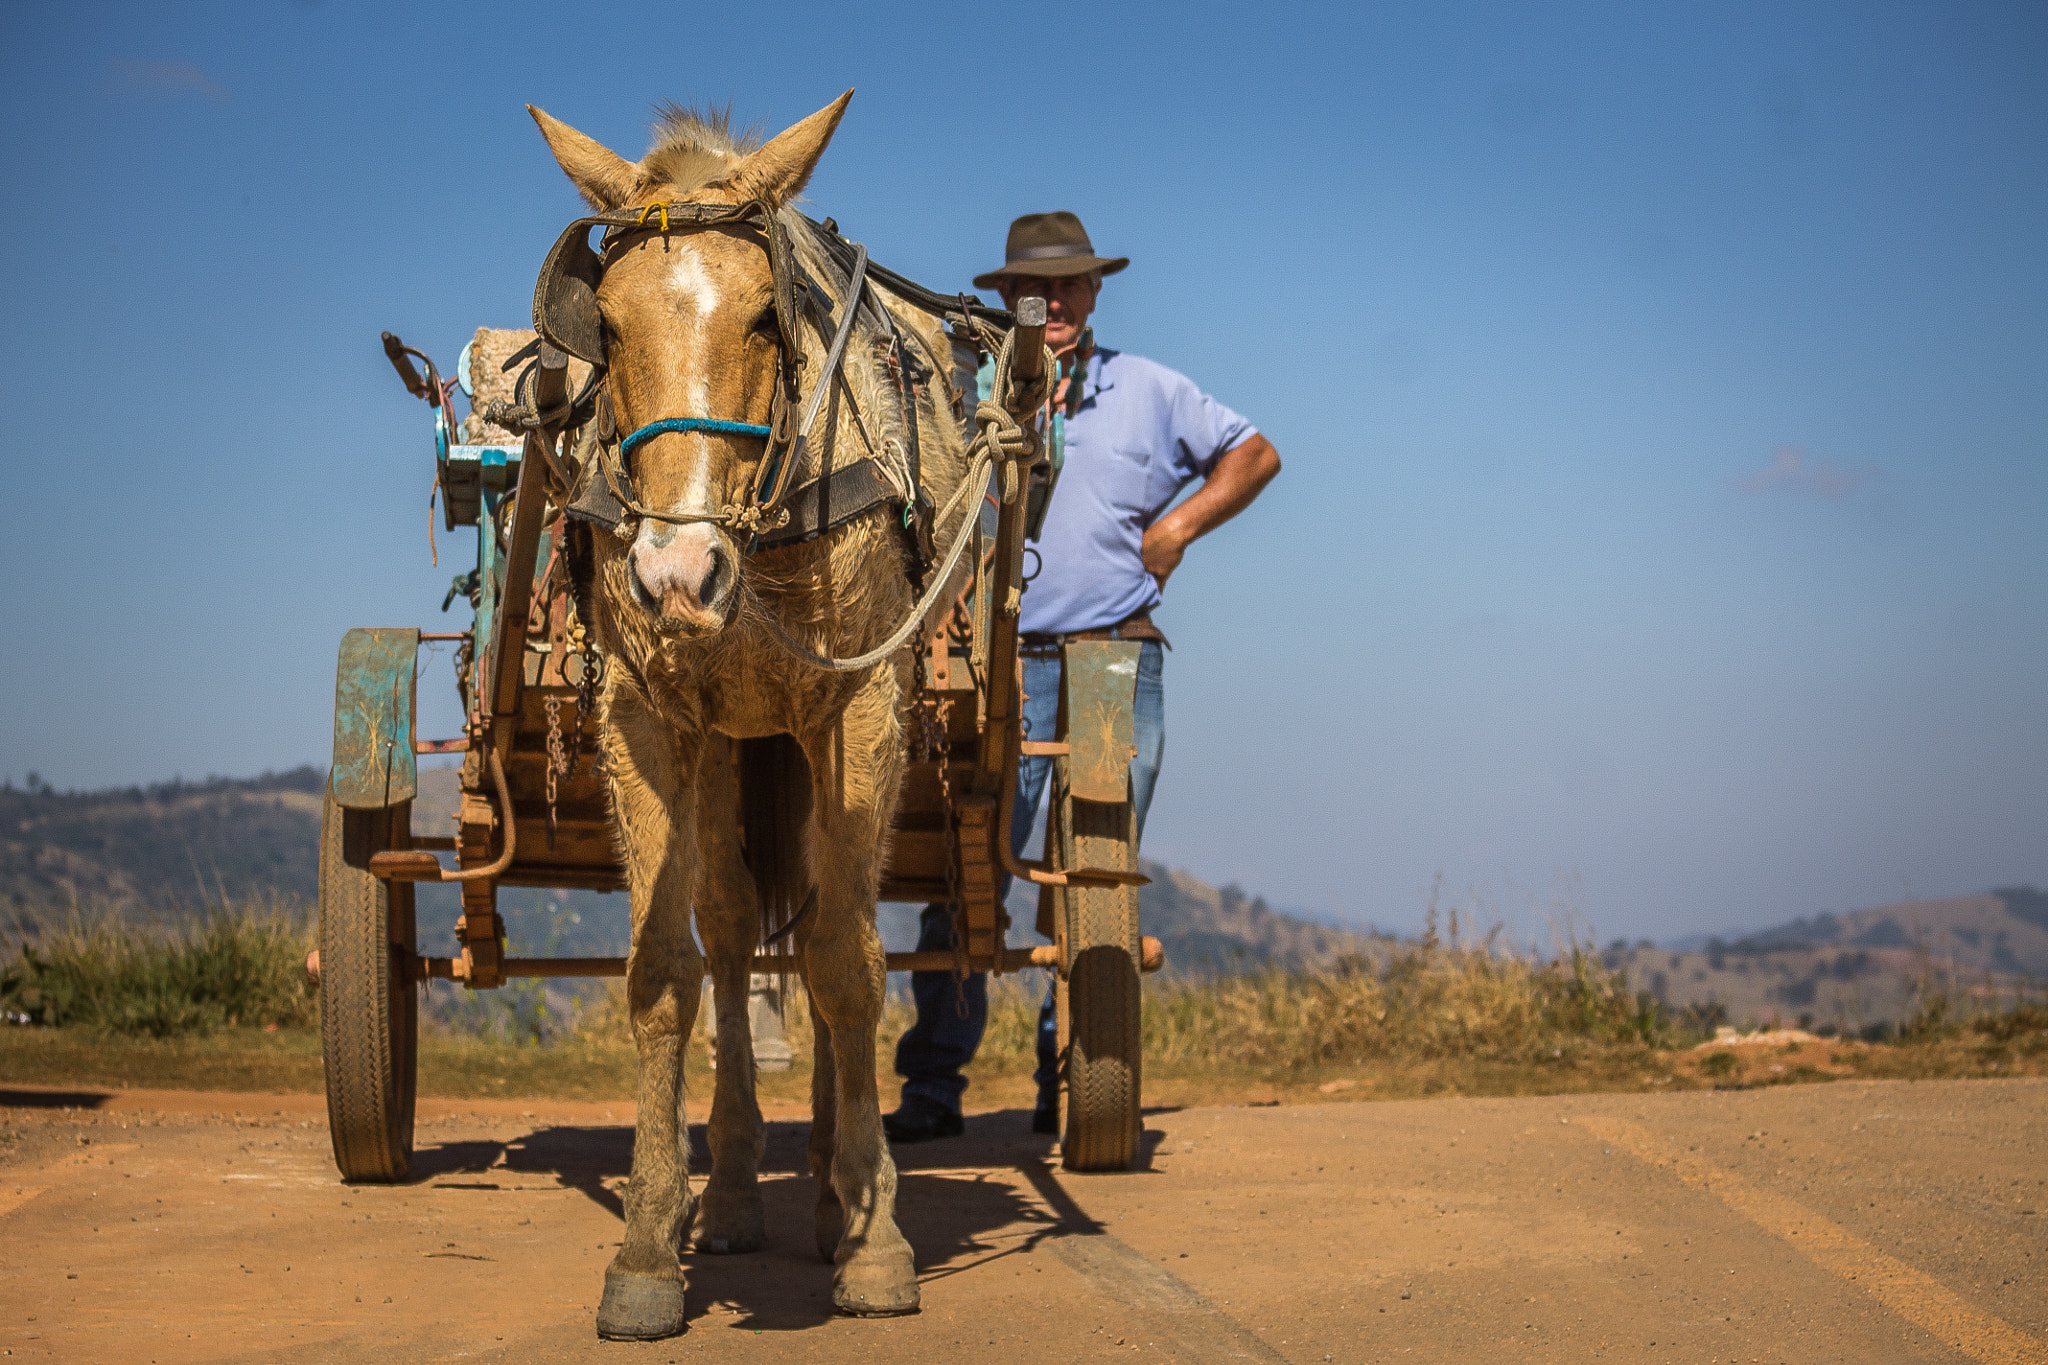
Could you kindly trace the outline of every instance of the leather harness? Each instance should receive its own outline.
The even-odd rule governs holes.
[[[536,331],[553,347],[591,363],[593,376],[565,411],[527,415],[522,426],[552,421],[585,426],[581,463],[567,513],[616,533],[629,518],[712,522],[747,533],[746,551],[807,542],[881,505],[898,506],[919,574],[932,556],[931,504],[922,487],[916,401],[919,383],[939,364],[915,332],[900,328],[871,292],[875,285],[958,327],[980,320],[1007,327],[1011,316],[963,296],[943,296],[867,260],[864,248],[841,237],[833,225],[798,216],[827,260],[847,273],[840,285],[842,314],[826,362],[806,403],[798,400],[798,293],[823,331],[831,297],[798,268],[783,217],[762,200],[733,205],[666,203],[587,216],[570,223],[550,250],[537,280],[532,310]],[[595,296],[606,264],[624,244],[652,234],[725,225],[744,225],[762,234],[770,260],[774,307],[781,336],[777,381],[767,425],[697,415],[655,419],[620,441],[605,377],[608,347]],[[873,456],[860,459],[794,486],[810,424],[834,382],[844,384],[842,368],[847,341],[861,312],[889,339],[887,358],[904,416],[908,502]],[[742,504],[676,513],[657,512],[639,503],[629,463],[633,445],[665,431],[706,430],[761,439],[767,443],[748,494]],[[589,245],[589,229],[605,227],[598,251]],[[924,355],[920,359],[903,344],[907,336]]]

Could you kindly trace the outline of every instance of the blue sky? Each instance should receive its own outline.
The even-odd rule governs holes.
[[[529,101],[635,156],[654,100],[724,103],[775,131],[853,85],[859,91],[810,195],[882,261],[943,289],[995,264],[1010,216],[1056,206],[1080,212],[1100,247],[1135,261],[1103,294],[1100,337],[1184,370],[1270,435],[1287,471],[1250,513],[1192,551],[1158,618],[1171,635],[1168,756],[1147,852],[1335,919],[1413,926],[1431,887],[1530,938],[1567,904],[1605,938],[1754,925],[1819,911],[2048,877],[2048,10],[2018,5],[1201,7],[894,7],[886,23],[858,23],[843,6],[455,7],[331,4],[17,9],[1,61],[13,326],[0,345],[16,396],[5,465],[17,515],[3,552],[0,774],[89,786],[324,762],[337,637],[350,625],[427,623],[473,539],[442,535],[442,568],[427,563],[428,434],[375,344],[387,327],[449,362],[475,325],[523,326],[534,269],[576,202],[520,107]],[[429,717],[452,724],[445,663],[422,680]]]

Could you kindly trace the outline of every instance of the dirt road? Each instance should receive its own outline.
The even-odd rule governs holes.
[[[436,1360],[669,1361],[1277,1360],[2048,1361],[2048,1082],[1842,1083],[1735,1093],[1362,1103],[1148,1113],[1148,1169],[1124,1176],[1067,1176],[1016,1110],[973,1117],[966,1138],[900,1150],[902,1222],[921,1259],[924,1311],[911,1319],[855,1322],[829,1313],[829,1270],[806,1249],[811,1198],[798,1115],[773,1117],[766,1168],[771,1248],[755,1255],[690,1258],[691,1332],[655,1345],[599,1344],[590,1325],[604,1266],[618,1240],[631,1108],[558,1102],[423,1102],[415,1181],[400,1187],[343,1187],[335,1181],[319,1098],[0,1090],[0,1344],[13,1358],[108,1362]]]

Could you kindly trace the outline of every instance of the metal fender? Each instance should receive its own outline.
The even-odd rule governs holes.
[[[340,648],[336,692],[332,791],[340,807],[361,810],[385,808],[413,798],[418,783],[415,750],[415,663],[421,632],[417,629],[357,629],[346,632]]]
[[[1140,643],[1119,641],[1076,641],[1065,644],[1063,672],[1066,740],[1069,747],[1069,786],[1074,797],[1111,804],[1127,800],[1129,764],[1134,754],[1134,706]]]

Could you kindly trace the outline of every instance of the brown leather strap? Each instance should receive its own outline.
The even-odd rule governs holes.
[[[880,505],[900,505],[900,495],[874,459],[864,458],[795,487],[787,496],[783,505],[790,515],[787,524],[761,538],[761,548],[771,548],[812,539]]]
[[[1153,623],[1148,610],[1137,613],[1113,626],[1066,633],[1031,632],[1020,635],[1020,645],[1036,657],[1047,657],[1057,653],[1060,647],[1069,642],[1114,640],[1133,641],[1157,641],[1170,650],[1172,646],[1166,635]]]

